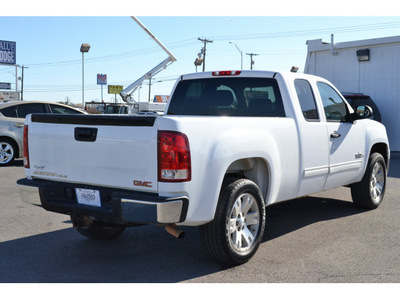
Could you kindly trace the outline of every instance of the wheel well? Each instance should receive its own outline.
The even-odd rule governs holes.
[[[19,148],[18,144],[14,139],[7,136],[0,136],[0,140],[1,140],[13,143],[16,149],[15,154],[15,158],[20,158],[19,155]]]
[[[265,203],[267,200],[267,196],[270,178],[270,170],[267,163],[264,159],[260,158],[243,158],[245,159],[240,159],[234,162],[229,166],[225,175],[225,179],[228,176],[240,178],[246,178],[252,180],[260,189],[263,195]]]
[[[373,153],[380,153],[383,157],[385,161],[386,167],[388,163],[389,152],[388,154],[388,146],[386,144],[382,143],[378,143],[378,144],[373,145],[372,149],[371,147],[370,156]]]

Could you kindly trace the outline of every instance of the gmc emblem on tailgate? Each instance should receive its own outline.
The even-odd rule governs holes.
[[[151,188],[152,186],[152,182],[144,181],[134,180],[133,183],[135,186],[139,186]]]

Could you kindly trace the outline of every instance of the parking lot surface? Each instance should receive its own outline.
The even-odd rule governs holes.
[[[148,226],[129,228],[115,241],[98,241],[85,238],[74,230],[68,216],[48,212],[43,209],[22,202],[15,181],[25,176],[22,161],[17,161],[11,166],[0,168],[0,283],[84,283],[88,282],[133,283],[169,283],[173,282],[218,283],[269,283],[368,282],[400,282],[400,154],[392,154],[385,198],[378,210],[366,211],[353,207],[349,188],[339,188],[272,206],[269,210],[266,233],[257,254],[246,264],[231,269],[210,259],[202,248],[197,228],[184,227],[186,238],[178,240],[167,234],[162,227]]]

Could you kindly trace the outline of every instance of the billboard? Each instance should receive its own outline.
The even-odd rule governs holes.
[[[97,74],[97,84],[100,85],[107,85],[107,75],[105,74]]]
[[[16,63],[16,42],[8,41],[1,41],[0,39],[0,64],[8,64],[15,65]]]
[[[118,94],[123,91],[123,86],[121,85],[108,85],[108,94]]]

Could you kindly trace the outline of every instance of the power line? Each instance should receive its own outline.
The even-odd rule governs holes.
[[[360,25],[349,26],[343,27],[336,27],[319,29],[315,29],[295,31],[264,33],[252,34],[238,35],[216,36],[211,37],[215,40],[221,41],[230,40],[236,40],[259,39],[284,38],[285,37],[293,37],[309,35],[318,35],[326,33],[333,33],[331,32],[340,33],[365,31],[385,29],[394,28],[400,27],[400,22],[389,22],[385,23],[380,23]]]
[[[212,38],[217,41],[235,40],[266,39],[303,36],[308,35],[317,35],[334,32],[339,33],[376,30],[400,27],[400,22],[389,22],[385,23],[378,23],[370,24],[328,28],[280,32],[237,35],[215,36]],[[158,47],[151,47],[132,51],[124,52],[102,56],[89,58],[85,59],[85,63],[90,63],[121,59],[150,54],[159,52]],[[24,65],[35,67],[47,67],[67,65],[80,64],[82,60],[77,60],[61,61],[57,62],[35,63],[28,63]],[[185,40],[174,42],[166,45],[171,49],[176,49],[196,45],[194,39],[185,39]],[[212,43],[213,41],[198,38],[198,40],[202,41],[206,44],[205,40]],[[4,71],[0,71],[0,73],[4,73]]]
[[[85,63],[89,63],[121,59],[151,54],[159,52],[159,47],[149,47],[151,48],[146,48],[132,51],[124,52],[113,54],[102,56],[89,58],[85,59]],[[79,59],[77,60],[61,61],[57,62],[35,63],[30,63],[25,65],[37,67],[46,67],[66,65],[81,64],[81,60]],[[189,46],[196,44],[193,38],[180,41],[169,44],[166,45],[172,49],[176,49]]]

